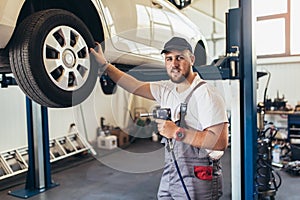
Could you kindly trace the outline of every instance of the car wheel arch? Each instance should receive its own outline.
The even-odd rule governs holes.
[[[196,57],[194,65],[197,66],[206,65],[207,63],[207,51],[206,46],[202,40],[199,40],[196,45],[194,51],[195,57]]]
[[[72,4],[67,0],[63,0],[58,4],[53,4],[53,0],[46,0],[42,2],[44,3],[42,8],[39,2],[35,3],[31,1],[25,1],[18,18],[16,26],[17,26],[25,19],[29,16],[38,11],[52,9],[60,9],[68,11],[74,14],[83,21],[90,31],[96,41],[103,41],[105,37],[104,36],[104,29],[102,20],[99,15],[95,6],[92,1],[88,0],[83,4],[86,6],[82,6],[82,0],[72,0]],[[32,11],[35,10],[37,11]]]

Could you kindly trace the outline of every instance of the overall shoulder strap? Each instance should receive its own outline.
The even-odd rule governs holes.
[[[202,85],[206,83],[205,81],[201,81],[203,82],[199,82],[191,91],[186,98],[184,102],[185,103],[181,103],[180,108],[180,117],[179,124],[180,122],[180,127],[186,127],[185,121],[184,119],[186,114],[187,108],[187,104],[189,101],[194,91]]]
[[[191,91],[186,98],[184,102],[184,103],[188,103],[188,102],[190,99],[194,91],[202,85],[206,83],[205,81],[202,81],[198,83]]]

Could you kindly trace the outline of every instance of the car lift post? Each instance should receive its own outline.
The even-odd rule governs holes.
[[[40,105],[26,97],[27,128],[28,136],[28,166],[29,166],[27,174],[25,189],[18,190],[14,191],[9,191],[10,195],[22,198],[28,198],[38,194],[54,187],[58,185],[57,183],[53,183],[51,177],[50,153],[49,152],[49,142],[48,119],[48,113],[47,108]]]
[[[241,84],[241,106],[243,109],[241,113],[241,117],[242,142],[243,149],[242,150],[242,199],[247,200],[257,199],[257,195],[255,182],[256,170],[257,148],[257,124],[256,83],[257,78],[256,67],[256,58],[255,47],[253,37],[255,35],[254,26],[255,21],[254,8],[254,1],[244,0],[240,0],[240,7],[242,11],[241,26],[241,38],[242,42],[241,49],[241,59],[243,77]]]

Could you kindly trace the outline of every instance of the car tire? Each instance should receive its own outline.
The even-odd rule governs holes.
[[[97,77],[97,66],[91,64],[89,52],[89,47],[94,47],[94,40],[89,30],[83,22],[75,15],[65,10],[57,9],[49,9],[34,13],[19,24],[14,34],[9,53],[11,69],[18,84],[25,94],[34,101],[44,106],[57,108],[74,106],[85,100],[91,93],[96,83]]]

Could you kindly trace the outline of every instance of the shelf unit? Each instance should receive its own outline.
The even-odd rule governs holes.
[[[53,139],[49,141],[50,152],[50,161],[51,163],[86,151],[93,151],[92,147],[90,146],[88,142],[80,136],[76,131],[65,136]],[[15,149],[11,150],[0,153],[0,180],[1,180],[23,173],[28,170],[28,147],[22,147]]]
[[[291,146],[292,160],[300,160],[300,114],[292,114],[288,115],[288,141],[289,141]]]

